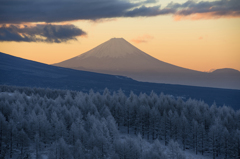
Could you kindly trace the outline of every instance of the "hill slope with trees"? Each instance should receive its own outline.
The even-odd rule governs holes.
[[[218,158],[240,158],[240,111],[235,111],[231,108],[226,106],[218,107],[214,104],[210,106],[203,102],[190,99],[184,101],[180,98],[176,99],[168,95],[162,94],[158,95],[153,92],[149,95],[145,94],[141,94],[137,95],[133,93],[125,95],[122,90],[111,93],[107,88],[101,93],[91,90],[87,93],[73,91],[15,87],[5,86],[0,86],[0,150],[1,158],[41,158],[45,156],[47,158],[75,158],[115,158],[119,159],[160,158],[186,158],[183,152],[190,150],[203,157],[210,154],[213,159]],[[150,149],[144,149],[144,141],[151,143]],[[168,147],[166,152],[162,144]],[[122,134],[128,135],[124,138],[121,138]]]
[[[222,89],[202,87],[186,86],[182,85],[160,84],[143,82],[139,82],[126,77],[96,73],[76,70],[65,68],[58,67],[45,64],[20,58],[9,55],[0,52],[0,85],[5,85],[27,87],[36,87],[56,89],[74,90],[77,91],[88,92],[91,88],[95,91],[102,93],[105,88],[108,88],[111,92],[119,90],[121,88],[126,95],[129,95],[131,91],[137,94],[141,92],[150,94],[152,90],[159,94],[162,92],[173,95],[175,97],[181,97],[185,100],[189,98],[203,100],[209,105],[215,102],[219,105],[224,105],[231,106],[233,109],[238,110],[240,109],[240,90]]]

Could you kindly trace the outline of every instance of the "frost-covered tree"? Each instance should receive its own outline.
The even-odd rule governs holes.
[[[234,134],[233,141],[234,139],[235,143],[233,146],[233,150],[234,154],[231,156],[235,156],[235,158],[240,159],[240,130],[237,129]]]
[[[35,137],[35,147],[36,153],[35,151],[36,155],[36,159],[39,159],[40,157],[39,151],[40,145],[40,139],[38,134],[36,134]]]
[[[20,158],[23,158],[29,156],[28,152],[29,140],[28,136],[27,135],[23,129],[21,129],[18,133],[18,137],[17,135],[18,141],[20,152]]]
[[[160,125],[160,115],[159,113],[155,108],[154,106],[150,111],[150,116],[149,121],[150,119],[149,125],[150,123],[150,128],[149,132],[151,133],[152,139],[152,140],[156,140],[154,139],[157,138],[158,134],[158,130]]]
[[[12,158],[13,156],[13,151],[17,145],[16,146],[16,142],[17,144],[16,139],[17,141],[16,136],[17,132],[16,125],[13,121],[12,119],[11,119],[8,124],[8,127],[7,131],[8,129],[7,136],[7,141],[9,149],[9,157]]]
[[[223,139],[222,144],[223,144],[224,158],[227,159],[229,156],[229,141],[230,135],[229,137],[229,132],[225,127],[222,133],[223,133]]]
[[[144,93],[137,95],[132,92],[126,95],[122,89],[117,92],[112,92],[108,89],[98,92],[91,90],[87,93],[81,92],[35,88],[29,88],[6,86],[0,86],[0,128],[0,151],[1,158],[9,158],[17,156],[26,158],[29,153],[39,159],[41,152],[50,151],[49,158],[58,158],[61,156],[71,158],[164,158],[164,150],[161,149],[158,140],[168,145],[171,150],[181,153],[180,149],[171,147],[169,141],[174,140],[185,150],[195,151],[199,155],[203,155],[207,152],[212,154],[215,158],[223,157],[228,158],[239,158],[240,154],[239,129],[240,131],[240,111],[235,111],[230,107],[225,106],[219,107],[214,103],[210,108],[206,103],[192,99],[186,101],[181,98],[176,99],[172,96],[161,94],[159,96],[153,92],[148,95]],[[147,141],[152,145],[149,149],[145,149]],[[180,156],[176,153],[170,157]],[[129,133],[128,137],[125,136]]]
[[[126,138],[124,141],[118,140],[115,142],[115,150],[118,155],[120,159],[136,159],[140,158],[141,154],[140,148],[138,144],[137,140],[130,138]]]
[[[51,151],[49,153],[48,158],[51,159],[67,159],[65,158],[71,159],[73,158],[71,153],[70,152],[69,146],[67,145],[64,139],[64,138],[61,137],[60,139],[52,144]]]
[[[162,132],[164,139],[165,145],[169,144],[168,143],[168,139],[169,125],[169,119],[165,110],[163,113],[163,116],[161,122]]]
[[[72,157],[71,153],[70,152],[69,147],[66,143],[64,139],[64,138],[61,137],[58,144],[59,153],[59,157],[57,158],[62,159],[71,159]]]
[[[85,158],[84,149],[83,151],[83,146],[80,140],[78,138],[78,141],[77,139],[73,148],[73,149],[72,153],[73,151],[72,155],[73,153],[73,158],[76,159],[84,159]]]
[[[79,138],[79,133],[78,135],[79,131],[75,123],[72,123],[69,133],[69,140],[68,140],[71,145],[74,145],[75,143]]]
[[[169,149],[168,155],[169,159],[186,159],[186,156],[185,156],[180,148],[178,143],[173,141],[174,140],[170,140],[168,144],[168,151]]]
[[[109,135],[111,143],[113,143],[115,139],[117,139],[119,137],[119,133],[116,122],[115,121],[113,117],[112,116],[108,116],[110,117],[107,117],[106,121],[106,125],[109,132]]]
[[[5,155],[5,153],[6,149],[5,151],[4,136],[5,138],[7,131],[6,133],[7,127],[7,123],[5,118],[3,114],[0,112],[0,155],[3,159]]]
[[[168,159],[168,156],[163,152],[165,151],[163,147],[161,145],[159,141],[160,140],[155,140],[153,144],[151,149],[149,151],[145,152],[144,156],[143,154],[143,159],[151,159],[149,158],[154,159]]]
[[[198,142],[197,145],[198,143],[198,148],[202,155],[204,154],[206,148],[207,142],[207,136],[203,123],[199,126],[199,130],[198,134],[199,138],[198,137]]]
[[[212,152],[213,158],[214,159],[216,158],[217,144],[217,130],[218,132],[217,127],[218,126],[214,125],[210,127],[209,136],[209,144],[211,152]]]

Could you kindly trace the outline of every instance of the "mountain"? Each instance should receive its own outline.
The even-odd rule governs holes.
[[[57,66],[71,68],[75,69],[115,75],[121,75],[129,77],[139,81],[161,83],[176,84],[197,86],[223,88],[240,89],[240,72],[233,75],[231,74],[221,74],[209,73],[197,71],[192,70],[180,67],[161,61],[145,53],[134,46],[122,38],[113,38],[108,41],[80,55],[53,65]]]
[[[229,75],[233,75],[237,76],[240,72],[237,70],[229,68],[221,68],[223,69],[219,69],[212,71],[212,74],[216,74]]]
[[[18,86],[37,87],[48,88],[63,89],[74,90],[89,91],[90,89],[94,89],[97,91],[102,90],[107,87],[113,90],[118,90],[121,86],[124,82],[126,86],[135,83],[135,81],[129,78],[118,76],[109,75],[90,72],[84,71],[80,71],[66,68],[58,67],[24,59],[16,57],[2,53],[0,53],[0,85],[13,85]]]
[[[85,53],[70,59],[54,65],[75,68],[83,67],[81,68],[85,69],[95,70],[102,71],[108,73],[108,71],[115,74],[121,72],[133,72],[152,71],[165,72],[163,71],[170,72],[174,72],[178,71],[181,72],[192,71],[183,68],[177,67],[173,65],[160,61],[148,55],[132,45],[122,38],[113,38],[108,41],[100,45]]]
[[[121,88],[124,93],[128,94],[132,91],[136,94],[143,93],[150,94],[152,90],[159,95],[162,91],[164,94],[168,94],[174,97],[179,97],[185,100],[190,98],[204,101],[211,106],[215,101],[217,105],[221,106],[225,104],[232,107],[236,110],[240,109],[240,90],[226,89],[210,88],[189,86],[166,84],[160,84],[144,82],[139,82],[126,77],[120,76],[103,74],[76,70],[72,69],[53,66],[24,59],[12,56],[4,53],[0,53],[0,85],[8,85],[26,87],[38,87],[45,88],[60,89],[80,91],[87,92],[92,89],[101,93],[106,87],[112,92],[117,91]]]

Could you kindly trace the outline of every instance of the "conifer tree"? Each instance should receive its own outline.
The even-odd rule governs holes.
[[[0,155],[3,159],[5,155],[3,154],[5,154],[4,150],[5,152],[4,148],[5,144],[4,146],[4,136],[5,138],[7,131],[6,133],[7,127],[7,123],[5,118],[3,114],[0,112]]]
[[[186,159],[186,157],[182,152],[180,148],[178,143],[173,141],[174,140],[170,140],[168,144],[168,148],[169,152],[168,153],[169,159]]]

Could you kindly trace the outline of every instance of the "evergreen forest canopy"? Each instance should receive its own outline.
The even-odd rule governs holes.
[[[218,108],[215,103],[210,106],[202,101],[190,99],[184,101],[180,98],[176,99],[171,96],[162,94],[158,95],[153,92],[149,95],[141,93],[137,95],[131,92],[127,97],[122,90],[112,93],[106,88],[102,94],[91,90],[87,93],[73,91],[32,88],[5,86],[0,86],[0,158],[35,158],[39,159],[45,157],[51,159],[55,158],[64,159],[104,158],[129,159],[149,159],[153,158],[168,159],[182,159],[186,158],[184,151],[189,150],[199,155],[211,155],[213,159],[218,158],[240,158],[240,110],[235,111],[230,107],[223,106]],[[146,147],[150,142],[150,146]]]

